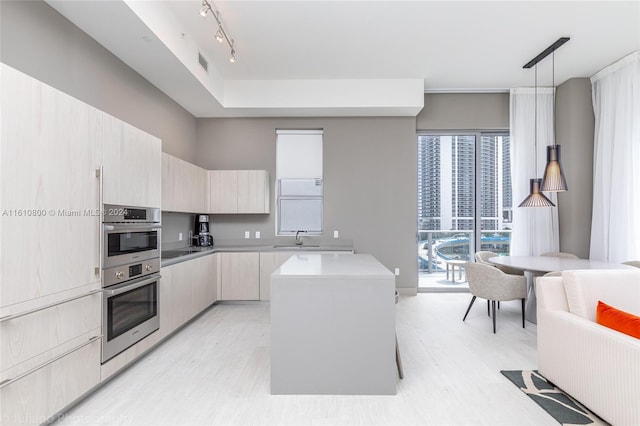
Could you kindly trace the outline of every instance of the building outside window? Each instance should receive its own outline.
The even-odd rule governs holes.
[[[488,250],[503,254],[509,254],[512,207],[510,164],[510,144],[508,132],[485,133],[481,132],[469,133],[460,132],[449,134],[418,134],[418,198],[419,262],[421,271],[432,272],[442,270],[446,259],[472,260],[474,251]]]

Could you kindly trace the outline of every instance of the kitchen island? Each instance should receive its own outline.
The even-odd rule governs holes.
[[[317,394],[392,395],[396,393],[395,334],[395,276],[372,256],[367,254],[321,254],[306,253],[294,255],[271,275],[271,394]]]

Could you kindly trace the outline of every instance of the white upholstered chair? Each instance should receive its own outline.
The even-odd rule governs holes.
[[[466,262],[465,269],[472,298],[463,319],[464,322],[470,310],[477,297],[483,298],[491,301],[493,325],[493,332],[496,333],[496,301],[507,301],[520,299],[522,308],[522,326],[525,327],[525,299],[527,294],[526,281],[526,277],[507,274],[492,266],[482,263]]]
[[[638,268],[640,268],[640,261],[628,261],[626,262],[621,262],[624,264],[632,266]]]
[[[578,259],[579,257],[571,253],[563,252],[547,252],[549,253],[544,253],[539,256],[555,257],[566,258]]]
[[[475,261],[481,263],[486,264],[497,268],[501,270],[507,274],[516,275],[524,275],[524,271],[517,269],[501,265],[496,265],[489,262],[489,258],[496,257],[499,255],[497,253],[490,251],[479,251],[475,253]]]

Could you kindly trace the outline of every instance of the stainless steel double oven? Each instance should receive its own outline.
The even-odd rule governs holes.
[[[129,207],[114,205],[105,205],[103,220],[103,307],[102,311],[103,319],[102,358],[103,363],[155,331],[159,329],[159,284],[161,231],[160,208],[151,208]]]

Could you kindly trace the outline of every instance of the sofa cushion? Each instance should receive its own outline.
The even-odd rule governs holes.
[[[596,322],[604,326],[636,338],[640,339],[640,317],[617,309],[601,301],[599,301],[597,305],[596,316]]]
[[[595,321],[597,303],[600,301],[632,314],[640,316],[640,269],[634,268],[632,269],[608,270],[592,270],[570,271],[563,272],[563,280],[569,311],[574,314],[589,320]]]

